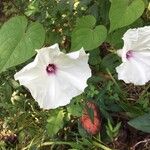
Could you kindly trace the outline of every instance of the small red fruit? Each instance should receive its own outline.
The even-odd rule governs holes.
[[[101,127],[101,122],[100,111],[98,107],[94,102],[90,101],[89,101],[86,106],[86,107],[83,111],[83,113],[80,119],[81,124],[84,129],[90,134],[94,135],[98,133],[100,131]],[[93,118],[93,119],[91,118],[88,112],[88,109],[92,109],[93,113],[94,113]]]

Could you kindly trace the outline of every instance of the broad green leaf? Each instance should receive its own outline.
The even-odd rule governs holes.
[[[57,111],[53,114],[51,115],[47,121],[48,122],[46,127],[48,132],[48,134],[51,138],[53,136],[63,127],[64,123],[63,121],[64,117],[64,111],[62,110],[58,111],[60,112]]]
[[[4,71],[8,68],[19,64],[24,62],[30,58],[36,53],[35,50],[36,49],[40,48],[43,44],[45,39],[45,32],[42,25],[39,23],[35,22],[28,25],[27,19],[25,17],[21,16],[17,16],[12,18],[5,23],[4,24],[0,30],[0,72]]]
[[[91,28],[95,25],[96,21],[95,17],[93,16],[88,15],[86,16],[81,17],[83,18],[78,18],[77,21],[76,26],[80,28],[82,27],[85,28],[83,27]]]
[[[145,114],[136,118],[133,119],[128,122],[128,124],[135,128],[144,132],[150,133],[150,112],[149,114]]]
[[[121,27],[129,25],[135,21],[141,16],[144,11],[145,7],[145,5],[143,1],[144,0],[131,0],[133,1],[127,0],[112,0],[111,2],[111,6],[109,14],[110,22],[110,32],[111,32],[116,29],[121,28]]]
[[[91,50],[98,47],[98,46],[102,44],[106,38],[107,34],[107,30],[104,25],[99,25],[94,28],[94,26],[96,22],[95,18],[92,16],[85,16],[79,19],[78,19],[76,28],[73,30],[72,35],[72,50],[78,50],[83,47],[86,50]]]

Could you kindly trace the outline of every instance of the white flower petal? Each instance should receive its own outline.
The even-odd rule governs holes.
[[[45,71],[46,67],[49,63],[53,63],[55,57],[61,53],[59,49],[59,48],[58,44],[55,44],[49,47],[45,47],[39,50],[35,50],[37,51],[37,54],[33,62],[30,63],[26,66],[20,71],[14,75],[15,80],[19,80],[20,84],[23,85],[27,83],[28,82],[32,81],[34,79],[40,77],[38,76],[42,76],[46,77],[47,75]]]
[[[45,47],[38,50],[36,50],[38,54],[36,55],[38,56],[36,56],[38,60],[37,59],[38,62],[43,64],[44,65],[51,63],[53,63],[53,61],[57,55],[58,55],[62,52],[60,52],[58,44],[55,44],[49,47]]]
[[[130,29],[125,33],[123,37],[124,43],[124,45],[131,45],[128,48],[128,50],[132,50],[137,51],[145,50],[150,48],[150,26],[147,26],[143,27],[134,29]]]
[[[77,55],[78,53],[78,57],[72,59],[69,54],[69,57],[61,55],[58,58],[58,60],[56,60],[56,65],[57,63],[59,69],[59,73],[57,74],[60,74],[65,77],[66,80],[69,80],[70,83],[72,83],[72,85],[76,87],[82,91],[84,91],[84,90],[87,85],[87,83],[86,82],[89,77],[91,77],[91,71],[88,64],[88,56],[83,50],[79,50],[81,51],[74,52],[74,55]]]
[[[122,50],[118,50],[118,53],[121,55],[122,59],[122,64],[116,68],[118,75],[118,79],[123,80],[127,83],[133,83],[136,85],[143,85],[150,80],[150,26],[148,26],[144,27],[135,29],[130,29],[124,34],[123,38],[124,42],[124,46]]]
[[[34,80],[28,84],[24,85],[30,90],[32,95],[38,103],[41,108],[48,109],[52,108],[52,109],[56,108],[60,106],[64,106],[70,103],[71,99],[76,96],[82,93],[83,92],[77,89],[73,86],[72,85],[68,80],[65,80],[65,85],[64,82],[64,78],[60,78],[59,76],[51,76],[47,81],[46,79],[44,83],[43,80],[45,80],[41,78],[41,81],[39,80]],[[39,84],[40,81],[40,83],[43,82],[42,84]]]
[[[119,51],[119,54],[122,54],[122,61],[125,62],[126,60],[126,55],[127,51],[131,50],[136,51],[141,51],[150,49],[150,26],[147,26],[143,27],[134,29],[130,29],[124,34],[123,38],[124,42],[124,46],[122,50],[123,51]]]
[[[140,59],[137,57],[129,61],[123,63],[119,66],[116,69],[116,70],[118,74],[118,78],[119,80],[123,80],[126,83],[132,83],[136,85],[143,85],[150,80],[150,58],[148,61],[148,58],[146,63],[146,60],[141,57],[140,58]]]
[[[32,81],[34,79],[39,78],[37,77],[41,76],[43,70],[42,70],[41,66],[38,66],[36,60],[35,62],[36,58],[34,61],[30,63],[21,70],[14,75],[15,80],[19,80],[20,84],[23,85],[27,83]]]
[[[82,47],[79,51],[72,52],[67,54],[70,58],[77,59],[79,56],[84,55],[82,56],[87,55],[89,54],[86,54],[83,48]]]
[[[79,51],[67,54],[65,54],[59,51],[59,49],[58,45],[53,45],[53,46],[39,50],[37,55],[34,61],[23,68],[22,70],[15,74],[15,79],[19,81],[21,85],[23,85],[29,89],[33,98],[37,101],[41,108],[48,109],[52,108],[53,109],[68,104],[72,98],[82,93],[87,85],[87,80],[91,75],[91,71],[88,64],[88,55],[84,52],[83,48]],[[55,65],[56,65],[56,73],[50,74],[46,71],[47,66],[51,63]]]
[[[140,51],[134,54],[134,58],[138,61],[142,63],[143,63],[144,66],[144,64],[150,67],[150,50],[142,50],[144,51]],[[150,72],[147,72],[147,74],[150,73]]]

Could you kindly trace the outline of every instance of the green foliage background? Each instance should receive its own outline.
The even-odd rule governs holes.
[[[129,127],[129,125],[137,129],[143,131],[141,135],[145,135],[150,132],[150,126],[149,122],[150,114],[150,83],[142,87],[133,86],[132,84],[126,85],[121,81],[118,81],[115,69],[121,62],[119,57],[115,54],[116,50],[122,47],[123,43],[122,38],[123,34],[130,28],[142,27],[150,24],[150,5],[148,0],[58,0],[34,0],[30,1],[24,0],[3,0],[1,5],[0,20],[1,27],[0,32],[0,118],[0,148],[3,149],[55,149],[95,149],[97,148],[107,150],[114,149],[111,143],[115,144],[115,139],[119,137],[120,133],[125,130],[125,126]],[[62,51],[67,52],[74,51],[84,47],[90,55],[89,62],[92,69],[93,75],[88,82],[88,86],[83,94],[73,99],[69,105],[53,110],[44,110],[40,109],[37,103],[33,99],[28,91],[14,80],[13,75],[20,69],[32,60],[35,54],[35,49],[54,44],[59,43]],[[89,135],[82,127],[78,118],[82,115],[82,111],[88,99],[94,101],[100,107],[102,122],[102,130],[99,135],[95,136]],[[129,146],[126,142],[126,147]]]

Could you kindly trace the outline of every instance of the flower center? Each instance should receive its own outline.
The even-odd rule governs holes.
[[[57,69],[55,64],[48,64],[48,66],[46,68],[47,73],[50,74],[55,74],[56,73],[56,69]]]
[[[126,53],[126,57],[128,60],[133,57],[133,52],[134,51],[130,50]]]

